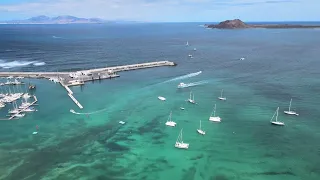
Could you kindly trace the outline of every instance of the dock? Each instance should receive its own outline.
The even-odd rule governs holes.
[[[15,77],[38,78],[42,78],[57,82],[58,82],[68,91],[68,95],[81,110],[83,107],[76,99],[73,95],[73,93],[69,86],[74,86],[85,85],[85,82],[98,80],[109,79],[119,77],[118,72],[134,70],[159,67],[166,66],[176,66],[175,62],[165,61],[154,61],[156,62],[141,63],[139,64],[125,65],[109,67],[84,70],[79,71],[67,72],[0,72],[0,77],[7,77],[11,76]]]

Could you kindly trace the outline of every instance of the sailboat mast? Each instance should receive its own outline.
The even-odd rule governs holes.
[[[221,96],[220,96],[222,99],[223,90],[222,88],[221,92]]]
[[[291,108],[292,99],[291,97],[289,108],[289,112]]]
[[[276,122],[279,122],[277,121],[278,115],[279,107],[277,108],[276,117]]]
[[[183,142],[182,133],[183,129],[181,129],[181,136],[180,136],[181,138],[181,142]]]
[[[200,121],[200,131],[201,129],[201,119]]]
[[[214,112],[214,116],[215,118],[216,109],[216,105],[215,103]]]

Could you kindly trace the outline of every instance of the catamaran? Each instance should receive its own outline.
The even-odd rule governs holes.
[[[200,122],[200,126],[198,130],[197,128],[197,132],[202,135],[205,135],[205,130],[204,132],[201,128],[201,119]]]
[[[217,98],[220,100],[221,100],[225,101],[226,99],[226,97],[223,97],[223,90],[222,88],[220,97]]]
[[[164,124],[167,126],[175,127],[176,125],[177,124],[173,121],[172,120],[172,112],[170,112],[170,114],[168,118],[166,123]]]
[[[284,126],[285,125],[284,122],[282,122],[278,121],[278,116],[279,106],[276,111],[270,121],[271,123],[271,124],[280,126]],[[273,119],[276,114],[276,118],[274,122]]]
[[[184,143],[183,141],[182,134],[183,129],[182,128],[177,139],[176,144],[175,142],[175,147],[181,149],[188,149],[189,145],[188,143]]]
[[[193,95],[191,90],[190,95],[188,100],[187,100],[189,103],[196,104],[195,100],[194,99],[194,93]]]
[[[299,114],[297,112],[293,111],[291,111],[291,107],[292,99],[291,97],[289,108],[288,111],[284,111],[285,114],[290,115],[294,115],[298,116]]]
[[[217,122],[221,122],[221,118],[218,116],[216,116],[216,103],[213,110],[213,111],[210,116],[209,119],[209,121]]]

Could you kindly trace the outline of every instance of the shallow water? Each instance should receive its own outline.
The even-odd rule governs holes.
[[[194,24],[163,24],[105,25],[0,26],[1,37],[0,50],[0,59],[9,62],[27,58],[31,61],[46,62],[41,66],[25,65],[0,71],[56,71],[160,60],[167,59],[178,63],[177,67],[165,67],[133,71],[120,73],[120,78],[89,83],[82,87],[72,87],[75,96],[84,107],[81,111],[71,100],[61,86],[45,80],[23,80],[37,85],[38,112],[32,113],[20,120],[0,122],[0,179],[140,179],[181,179],[185,180],[192,179],[237,179],[241,180],[284,179],[292,180],[305,179],[319,179],[320,175],[319,114],[317,110],[319,105],[319,53],[320,31],[310,29],[272,30],[259,29],[230,31],[204,29]],[[181,128],[183,128],[183,140],[191,145],[187,151],[173,148]],[[285,127],[273,127],[269,122],[278,105],[280,109],[279,120],[285,122]],[[222,123],[210,123],[208,119],[215,103],[217,106],[217,113],[222,119]],[[176,89],[180,82],[189,83],[206,80],[208,83],[184,89]],[[290,98],[293,98],[292,108],[298,112],[300,116],[287,116],[282,113],[288,108]],[[73,109],[77,112],[91,112],[107,108],[106,110],[89,116],[72,114],[68,110]],[[173,128],[164,126],[170,112],[177,126]],[[196,105],[185,103],[191,90],[195,95]],[[201,119],[206,135],[201,137],[196,131]],[[203,71],[198,76],[182,79],[177,78],[197,71]],[[217,100],[222,88],[227,99],[225,102]],[[4,117],[11,104],[2,109],[0,114]],[[157,96],[166,96],[167,102],[158,101]],[[39,125],[38,135],[32,135],[36,125]],[[190,53],[194,56],[193,60],[187,57]],[[126,125],[120,125],[118,121],[125,121]],[[242,57],[246,57],[245,61],[238,61]],[[187,40],[191,46],[184,46]],[[180,110],[181,106],[185,107],[184,111]]]

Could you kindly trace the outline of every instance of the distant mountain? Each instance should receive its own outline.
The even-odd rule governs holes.
[[[320,26],[318,25],[308,25],[290,24],[247,24],[238,19],[233,19],[235,20],[228,20],[221,22],[218,24],[207,24],[204,26],[208,28],[227,29],[235,29],[254,28],[263,28],[276,29],[280,29],[299,28],[320,28]]]
[[[245,23],[238,19],[233,19],[235,20],[228,20],[221,22],[220,23],[216,25],[212,24],[208,25],[204,25],[207,26],[209,28],[227,29],[234,29],[249,28],[249,25],[245,24]]]
[[[72,16],[66,15],[68,16],[63,16],[51,17],[53,18],[46,16],[43,15],[34,17],[24,20],[17,20],[7,21],[3,23],[10,24],[92,24],[103,23],[108,22],[98,18],[80,18]]]

